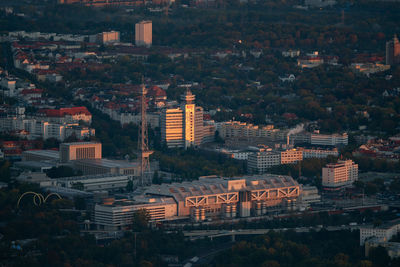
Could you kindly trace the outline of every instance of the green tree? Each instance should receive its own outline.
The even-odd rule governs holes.
[[[389,266],[390,258],[385,248],[381,246],[379,246],[375,248],[371,248],[369,251],[369,259],[373,262],[374,266],[384,267]]]
[[[139,232],[144,230],[148,228],[148,224],[150,219],[150,215],[148,211],[145,209],[141,209],[134,212],[133,217],[132,229],[133,231],[137,231]]]
[[[0,181],[2,182],[6,182],[6,183],[10,181],[11,174],[10,173],[10,167],[11,165],[9,161],[0,161]]]

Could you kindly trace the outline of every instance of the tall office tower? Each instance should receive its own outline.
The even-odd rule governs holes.
[[[149,150],[148,143],[147,109],[146,98],[146,90],[144,85],[142,83],[140,101],[141,99],[141,121],[139,126],[138,143],[138,149],[140,154],[139,157],[140,163],[140,167],[141,185],[143,186],[147,185],[151,185],[152,181],[151,178],[149,158],[153,151]]]
[[[162,111],[160,123],[161,123],[161,137],[163,142],[170,148],[184,147],[183,128],[183,112],[181,108],[167,108]]]
[[[182,105],[182,109],[184,113],[184,136],[185,140],[184,147],[187,148],[195,145],[195,119],[196,121],[195,105],[194,101],[196,96],[192,94],[190,90],[188,90],[181,96],[181,100],[184,101]]]
[[[204,133],[204,128],[203,109],[202,107],[196,106],[195,109],[195,145],[198,146],[202,144],[203,143]]]
[[[143,46],[150,47],[152,44],[152,21],[142,21],[140,22],[135,24],[135,42],[136,46]]]
[[[400,62],[400,43],[396,35],[394,35],[394,38],[386,43],[386,64],[389,65],[399,64]]]
[[[182,147],[187,148],[193,146],[197,146],[201,144],[203,140],[203,109],[200,107],[196,107],[195,102],[194,104],[195,96],[188,89],[181,97],[182,103],[181,107],[175,108],[168,108],[164,110],[161,115],[161,128],[162,140],[169,148],[178,147]]]

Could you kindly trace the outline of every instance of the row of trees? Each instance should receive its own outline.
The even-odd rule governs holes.
[[[364,258],[362,248],[359,247],[358,232],[332,232],[322,231],[309,234],[296,234],[291,232],[284,234],[272,233],[235,244],[231,250],[222,253],[215,259],[214,263],[218,266],[267,266],[271,267],[288,266],[323,266],[348,267],[352,266],[363,267],[395,266],[400,263],[398,259],[391,260],[384,248],[380,247],[371,250],[369,258]]]

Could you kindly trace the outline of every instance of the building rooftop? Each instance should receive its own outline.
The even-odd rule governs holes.
[[[360,228],[361,229],[380,229],[387,230],[399,224],[400,224],[400,218],[385,223],[377,227],[375,227],[372,225],[367,225]]]
[[[146,206],[156,206],[162,204],[176,204],[176,203],[173,198],[169,197],[152,197],[138,196],[133,200],[123,199],[119,199],[112,202],[113,203],[102,204],[102,206],[113,207],[125,207],[130,206],[141,205],[146,204]]]
[[[73,146],[78,145],[82,145],[97,144],[102,144],[99,142],[71,142],[69,143],[63,143],[60,145]]]
[[[67,177],[57,178],[57,181],[71,181],[84,180],[99,179],[104,178],[121,177],[125,177],[128,175],[120,174],[101,174],[97,175],[93,175],[77,176]]]
[[[57,163],[53,163],[45,161],[21,161],[19,162],[15,162],[14,164],[16,167],[33,169],[50,168],[55,167]]]
[[[300,185],[290,176],[282,176],[270,174],[266,174],[264,175],[244,176],[235,178],[207,177],[203,177],[198,180],[187,182],[167,184],[155,185],[150,186],[145,192],[146,194],[155,195],[169,196],[174,198],[178,201],[183,201],[186,197],[208,195],[221,194],[231,192],[260,190],[267,189],[298,186]]]
[[[53,150],[26,150],[28,151],[24,151],[23,154],[27,154],[41,156],[50,157],[56,160],[59,160],[59,151]]]
[[[84,163],[88,165],[94,165],[111,168],[129,168],[136,167],[139,165],[138,162],[131,162],[123,160],[119,160],[101,159],[86,159],[82,160],[77,160],[74,162],[80,162]]]

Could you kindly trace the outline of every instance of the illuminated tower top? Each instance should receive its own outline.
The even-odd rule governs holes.
[[[195,99],[195,95],[193,95],[191,91],[189,90],[191,89],[187,89],[187,91],[182,95],[181,96],[181,100],[187,102],[184,104],[194,104]]]

